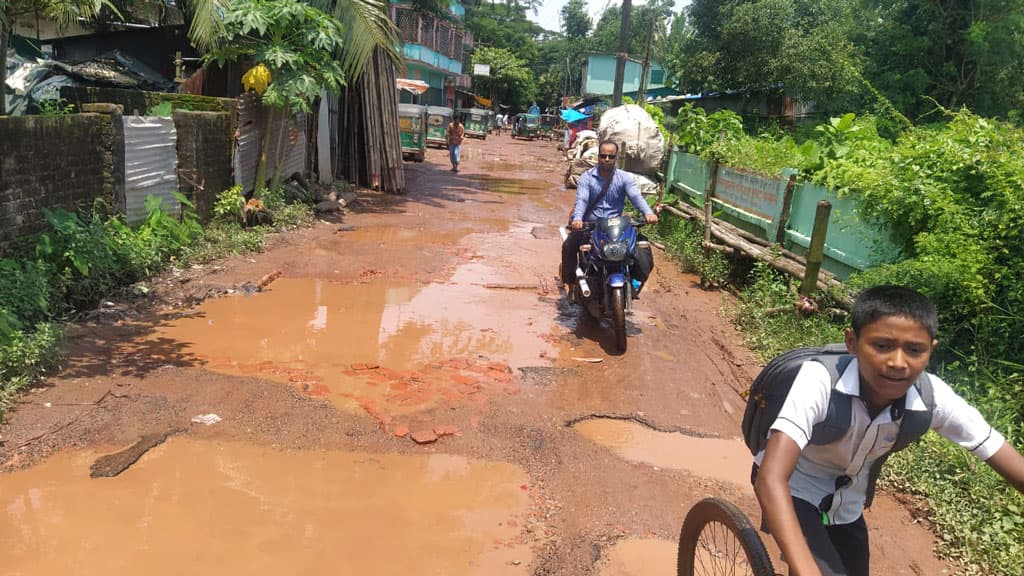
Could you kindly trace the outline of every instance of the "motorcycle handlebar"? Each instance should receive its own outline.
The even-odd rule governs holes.
[[[630,218],[632,225],[636,228],[640,228],[648,224],[645,219],[632,218]],[[583,226],[580,231],[592,231],[596,226],[596,222],[583,222]],[[566,227],[569,229],[567,230],[572,231],[571,225]]]

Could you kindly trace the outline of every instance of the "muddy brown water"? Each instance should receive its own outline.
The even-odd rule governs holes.
[[[689,436],[676,432],[664,432],[652,429],[634,421],[608,418],[592,418],[575,423],[574,429],[589,439],[610,449],[623,458],[660,468],[684,470],[699,476],[725,481],[744,488],[750,488],[751,454],[741,440],[733,438],[704,438]]]
[[[239,443],[215,443],[175,438],[149,452],[127,472],[113,479],[89,479],[88,468],[96,454],[66,452],[39,466],[6,476],[0,501],[0,545],[4,551],[3,574],[63,575],[68,574],[297,574],[526,574],[532,555],[519,536],[528,503],[525,471],[513,465],[444,454],[409,456],[337,452],[285,452]]]
[[[204,302],[190,315],[158,327],[151,338],[178,343],[209,370],[238,375],[255,375],[293,385],[312,396],[326,397],[345,410],[363,410],[383,419],[444,405],[485,403],[496,394],[514,394],[517,388],[511,377],[513,370],[559,356],[553,333],[557,323],[541,297],[553,287],[540,271],[491,264],[502,246],[515,245],[521,249],[546,243],[533,237],[534,223],[518,223],[505,230],[482,235],[462,235],[462,239],[477,255],[437,281],[414,283],[392,280],[373,275],[356,284],[306,278],[281,278],[253,296],[240,294]],[[427,234],[407,229],[401,236],[413,244]],[[390,234],[363,232],[362,237],[387,238]]]

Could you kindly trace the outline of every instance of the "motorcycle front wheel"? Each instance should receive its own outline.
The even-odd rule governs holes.
[[[611,288],[611,297],[612,319],[616,341],[617,349],[621,352],[625,352],[627,348],[625,312],[625,292],[623,287]]]

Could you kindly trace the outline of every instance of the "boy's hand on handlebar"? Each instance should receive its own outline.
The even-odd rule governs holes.
[[[651,224],[657,223],[659,219],[657,214],[653,213],[645,215],[646,223]]]
[[[579,220],[575,220],[573,221],[572,221],[570,226],[572,230],[577,231],[582,230],[583,228],[583,221]]]

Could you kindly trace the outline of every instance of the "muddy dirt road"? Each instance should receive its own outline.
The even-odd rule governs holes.
[[[759,519],[748,478],[750,458],[738,437],[743,390],[760,367],[722,316],[723,295],[698,289],[694,278],[679,273],[661,253],[651,282],[629,318],[629,352],[616,355],[610,327],[577,320],[578,311],[567,305],[555,279],[560,241],[556,230],[573,198],[561,185],[562,166],[554,143],[512,140],[507,134],[466,142],[462,172],[450,173],[444,150],[429,150],[425,164],[408,164],[409,195],[399,198],[364,192],[341,221],[321,221],[311,228],[278,236],[268,252],[169,274],[151,284],[148,296],[115,298],[70,330],[65,369],[23,397],[0,431],[0,573],[42,575],[76,573],[219,574],[672,575],[677,534],[688,507],[709,494],[728,498]],[[870,514],[876,575],[939,574],[952,570],[932,557],[932,536],[888,496]],[[246,288],[279,270],[281,274],[259,293]]]

